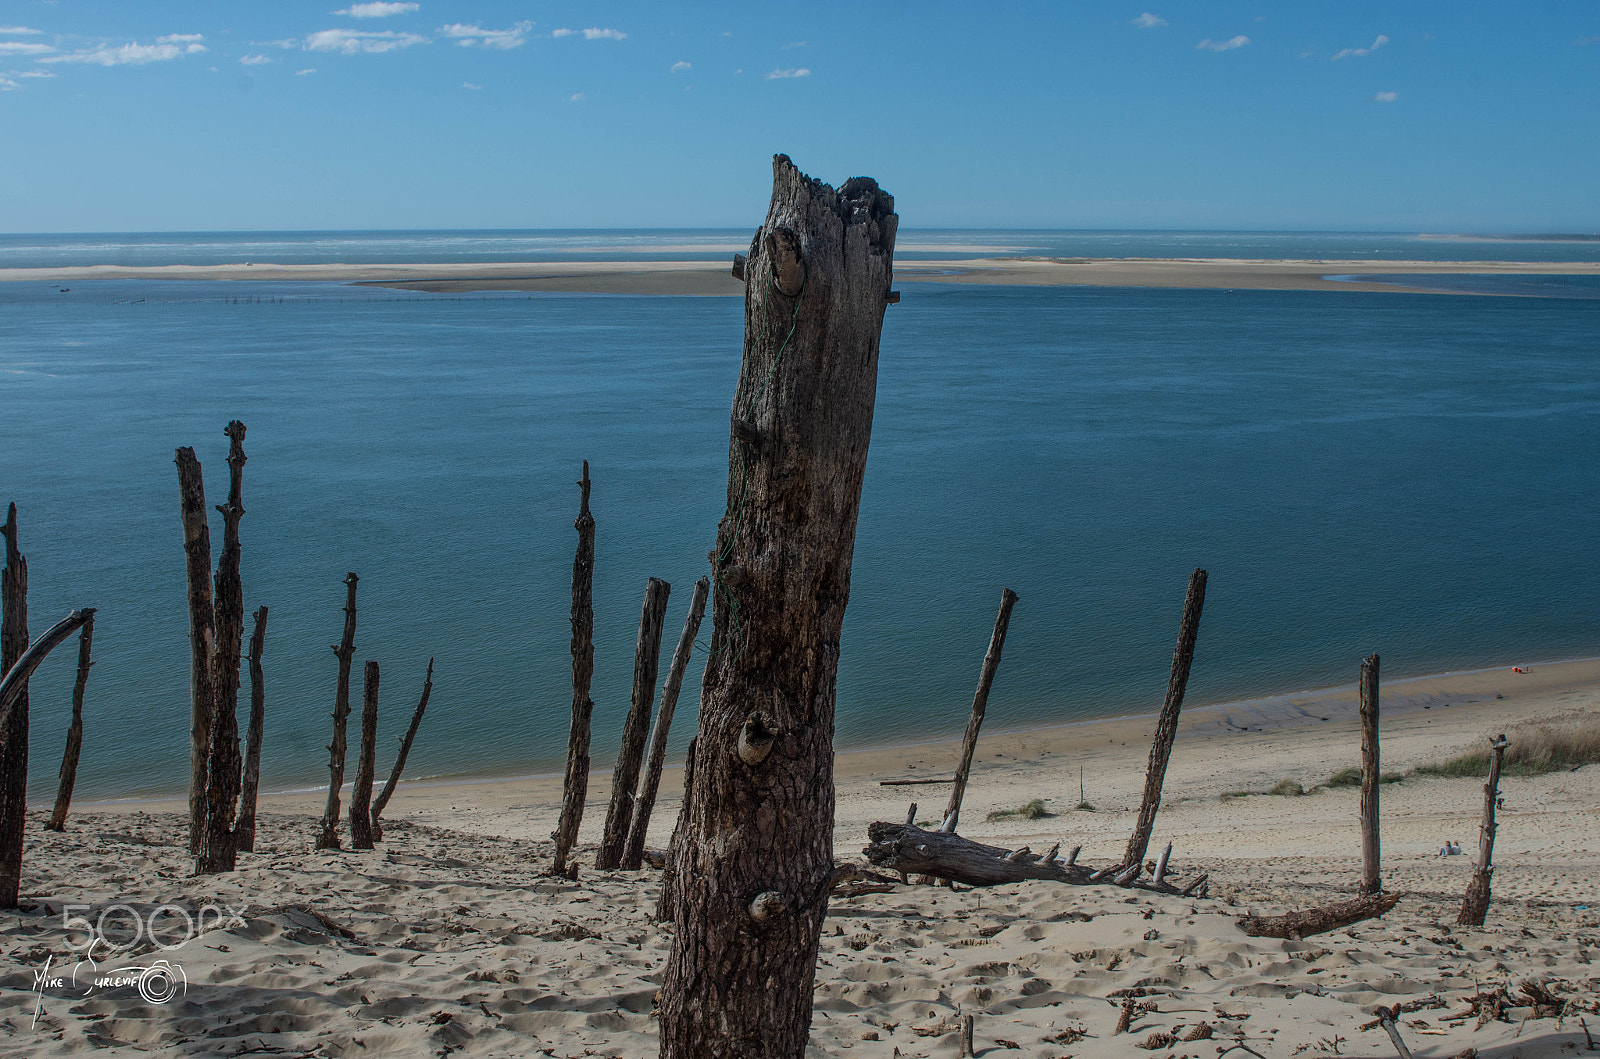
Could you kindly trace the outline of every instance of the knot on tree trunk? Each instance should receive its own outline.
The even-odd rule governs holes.
[[[751,714],[746,720],[741,730],[738,745],[738,755],[744,763],[752,767],[758,766],[769,756],[778,734],[773,721],[762,713],[758,712]]]
[[[786,227],[778,227],[768,231],[766,235],[766,250],[772,266],[774,283],[778,291],[788,297],[797,297],[804,288],[806,273],[805,265],[801,255],[801,241],[797,233]]]
[[[782,895],[775,891],[767,891],[758,895],[750,904],[749,913],[751,919],[758,923],[764,923],[781,914],[785,911],[786,905]]]

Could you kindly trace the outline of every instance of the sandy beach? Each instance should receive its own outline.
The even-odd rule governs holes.
[[[262,263],[220,265],[114,266],[0,269],[0,282],[35,281],[63,284],[93,280],[233,280],[355,283],[438,293],[493,291],[529,291],[697,296],[738,296],[745,285],[733,277],[728,264],[699,261],[610,262],[462,263],[360,265],[338,264],[279,265]],[[941,283],[1039,286],[1083,286],[1394,292],[1417,291],[1402,284],[1333,280],[1324,277],[1360,274],[1600,275],[1600,262],[1514,262],[1311,260],[1016,258],[967,258],[900,263],[895,271],[895,283],[937,282]]]
[[[1319,904],[1353,893],[1360,871],[1356,788],[1322,789],[1300,797],[1260,794],[1286,778],[1311,788],[1360,758],[1354,688],[1303,692],[1187,711],[1173,757],[1154,845],[1172,842],[1179,883],[1210,873],[1209,896],[1192,899],[1044,881],[983,889],[912,886],[835,900],[823,937],[810,1056],[957,1056],[959,1014],[975,1015],[977,1055],[1210,1056],[1237,1040],[1264,1056],[1395,1054],[1381,1028],[1364,1029],[1376,1004],[1407,1004],[1400,1028],[1414,1056],[1567,1056],[1582,1049],[1600,991],[1600,766],[1503,781],[1494,901],[1485,929],[1452,926],[1477,843],[1481,782],[1411,775],[1382,787],[1384,887],[1406,895],[1385,918],[1297,942],[1246,937],[1234,919]],[[265,797],[259,845],[230,876],[191,877],[180,802],[81,804],[61,836],[31,822],[23,892],[32,909],[8,921],[2,934],[7,974],[0,1053],[64,1057],[107,1047],[166,1054],[642,1056],[654,1053],[653,1005],[671,935],[653,919],[659,872],[594,873],[588,866],[604,813],[608,768],[595,769],[576,882],[546,877],[560,790],[552,777],[401,787],[377,852],[312,852],[320,792]],[[1109,863],[1120,853],[1138,807],[1153,718],[1135,717],[983,737],[963,814],[963,834],[1002,846],[1082,845],[1081,862]],[[1600,660],[1450,674],[1384,685],[1383,768],[1401,773],[1483,745],[1484,736],[1526,720],[1584,712],[1600,718]],[[949,775],[958,733],[951,740],[839,754],[837,856],[859,859],[869,821],[940,816],[947,786],[880,786],[880,780]],[[162,1004],[141,1000],[132,987],[95,986],[61,919],[125,905],[146,917],[163,903],[196,911],[209,931],[165,952],[146,941],[120,956],[99,952],[96,970],[167,960],[181,984]],[[1536,979],[1573,1004],[1560,1024],[1515,1006],[1504,1021],[1455,1018],[1477,991]],[[671,773],[652,825],[652,845],[664,845],[677,810],[680,775]],[[985,819],[1041,797],[1052,817]],[[1113,1033],[1127,996],[1139,1009],[1128,1034]],[[47,959],[61,981],[36,982]],[[1438,857],[1447,839],[1470,855]],[[130,913],[110,912],[108,934]]]

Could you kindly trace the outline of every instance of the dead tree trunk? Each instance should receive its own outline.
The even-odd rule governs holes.
[[[614,769],[611,799],[596,862],[596,869],[613,870],[621,865],[634,808],[637,785],[649,729],[659,658],[660,642],[670,587],[668,583],[652,577],[648,580],[646,597],[642,609],[636,649],[635,670],[631,704],[624,728],[618,758]]]
[[[578,538],[572,574],[571,637],[573,700],[563,805],[557,829],[551,836],[556,845],[552,874],[562,876],[570,874],[566,861],[577,841],[585,806],[590,765],[589,755],[593,706],[589,693],[593,670],[593,624],[592,591],[595,539],[595,523],[589,509],[590,484],[588,463],[584,460],[580,488],[580,511],[574,523]]]
[[[365,663],[362,727],[356,774],[353,782],[349,811],[352,848],[356,850],[372,850],[374,846],[371,811],[372,790],[374,781],[376,740],[378,716],[379,664],[370,660]]]
[[[355,606],[358,576],[350,571],[344,581],[347,587],[344,630],[340,645],[332,648],[338,659],[338,672],[335,707],[333,712],[334,736],[327,749],[330,753],[330,790],[316,845],[316,849],[339,849],[340,792],[343,782],[346,752],[346,723],[350,712],[349,695],[350,673],[357,613]]]
[[[928,831],[911,824],[898,824],[879,821],[869,824],[869,844],[863,852],[868,862],[876,867],[950,880],[972,886],[989,886],[1029,880],[1044,880],[1080,884],[1088,882],[1093,873],[1087,868],[1042,855],[1033,855],[1028,849],[1014,850],[982,844],[942,830]]]
[[[685,823],[691,815],[691,799],[694,789],[695,757],[697,737],[690,739],[686,752],[684,771],[684,790],[682,804],[667,848],[667,861],[656,911],[656,918],[663,922],[672,922],[676,919],[678,881],[681,862],[677,854],[682,845]]]
[[[1485,798],[1481,828],[1478,861],[1466,891],[1458,918],[1457,925],[1480,926],[1484,924],[1491,897],[1492,856],[1496,827],[1495,815],[1498,797],[1498,785],[1504,751],[1509,743],[1503,734],[1491,740],[1491,753],[1488,779],[1484,787]]]
[[[84,693],[92,662],[91,658],[93,626],[92,616],[80,630],[80,643],[76,677],[72,697],[72,715],[62,762],[59,772],[58,795],[46,829],[63,832],[74,788],[83,735],[83,721],[82,716]]]
[[[1140,814],[1122,862],[1122,868],[1133,868],[1142,865],[1152,833],[1163,790],[1165,773],[1177,731],[1180,711],[1192,662],[1205,595],[1207,571],[1197,568],[1191,576],[1182,615],[1179,639],[1174,653],[1168,688],[1152,746]]]
[[[833,727],[841,628],[848,599],[854,538],[874,406],[880,333],[890,287],[896,220],[892,199],[869,178],[853,178],[837,190],[804,176],[781,154],[774,159],[774,188],[766,223],[752,243],[746,283],[744,352],[732,414],[727,507],[713,555],[713,634],[703,688],[693,787],[687,794],[676,861],[675,932],[662,990],[660,1019],[662,1059],[801,1059],[808,1039],[818,941],[833,873]]]
[[[14,693],[15,701],[0,731],[0,908],[16,908],[18,902],[24,840],[29,739],[29,695],[25,680]],[[0,620],[0,672],[9,672],[30,647],[27,620],[27,561],[19,551],[15,503],[11,503],[3,530],[6,556],[0,594],[3,598],[3,616]]]
[[[207,784],[206,780],[211,724],[216,698],[211,666],[215,651],[215,637],[209,532],[201,466],[191,446],[176,449],[180,491],[180,511],[184,536],[191,649],[191,760],[189,841],[191,853],[198,856],[203,847]]]
[[[1360,803],[1363,867],[1360,891],[1364,896],[1381,892],[1380,857],[1379,786],[1381,775],[1381,758],[1379,728],[1379,657],[1376,653],[1363,660],[1360,671],[1359,710],[1362,727],[1362,786]]]
[[[262,658],[269,607],[262,606],[253,613],[253,628],[248,655],[248,663],[251,680],[251,709],[249,717],[242,777],[238,822],[235,829],[236,846],[239,851],[253,852],[255,848],[256,815],[259,784],[261,746],[264,736],[264,715],[265,693]]]
[[[950,832],[955,831],[981,725],[985,714],[987,699],[1000,661],[1012,609],[1018,597],[1011,589],[1005,588],[1003,592],[999,611],[985,658],[965,734],[961,759],[955,775],[953,787],[941,829]]]
[[[209,731],[206,767],[206,795],[202,847],[196,857],[196,871],[203,874],[234,870],[236,862],[235,811],[241,787],[241,761],[238,736],[237,706],[244,612],[240,571],[241,553],[238,524],[245,512],[242,503],[242,473],[246,458],[242,445],[247,429],[237,419],[229,423],[224,432],[230,440],[229,464],[230,488],[227,503],[217,507],[224,520],[224,538],[215,579],[213,632],[215,637],[210,672],[214,702]]]
[[[434,659],[430,658],[420,699],[400,746],[395,762],[387,781],[372,806],[370,816],[373,841],[382,840],[381,815],[393,795],[403,771],[415,737],[423,718],[431,694]]]
[[[1383,915],[1395,906],[1400,894],[1380,894],[1358,897],[1320,907],[1288,913],[1280,916],[1245,916],[1236,921],[1241,930],[1251,936],[1298,940],[1317,934],[1349,926],[1357,922]]]
[[[96,608],[82,608],[72,612],[45,632],[41,637],[31,642],[20,658],[0,678],[0,731],[4,730],[18,703],[27,689],[28,682],[37,667],[51,651],[92,620]]]
[[[646,834],[657,796],[664,763],[667,741],[682,683],[703,616],[709,589],[709,579],[701,578],[694,586],[690,609],[669,669],[650,745],[650,753],[633,811],[631,823],[621,865],[626,870],[639,870],[642,865]]]

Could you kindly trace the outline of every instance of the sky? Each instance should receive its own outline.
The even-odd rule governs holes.
[[[750,226],[764,216],[774,152],[834,185],[855,174],[877,177],[908,227],[997,227],[1524,232],[1600,231],[1600,2],[1227,2],[904,3],[896,0],[569,4],[491,0],[200,2],[0,0],[0,232]]]

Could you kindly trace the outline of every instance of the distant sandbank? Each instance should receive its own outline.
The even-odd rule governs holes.
[[[700,261],[607,261],[595,262],[355,264],[239,264],[0,269],[0,282],[32,281],[64,284],[97,280],[340,282],[437,293],[504,291],[715,296],[738,296],[745,289],[726,264]],[[1022,258],[1018,257],[906,262],[896,269],[895,283],[933,282],[951,284],[1132,287],[1263,290],[1313,290],[1415,293],[1425,289],[1400,283],[1334,279],[1329,276],[1461,274],[1494,275],[1600,275],[1600,262],[1506,262],[1222,259],[1090,258]]]

